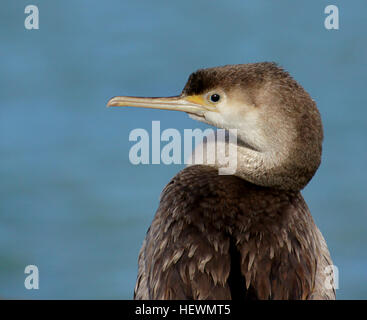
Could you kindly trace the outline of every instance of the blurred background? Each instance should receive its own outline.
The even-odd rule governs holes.
[[[367,299],[367,196],[366,192],[367,126],[367,18],[366,1],[296,1],[230,1],[188,0],[180,2],[157,0],[127,1],[111,0],[107,2],[86,0],[41,1],[5,0],[1,4],[0,20],[0,297],[20,299],[131,299],[136,279],[138,252],[157,207],[161,190],[184,165],[133,165],[128,161],[129,149],[135,143],[128,140],[130,131],[141,127],[151,132],[151,120],[161,120],[161,129],[206,128],[204,124],[194,121],[182,113],[137,109],[106,109],[106,103],[113,95],[143,95],[150,96],[173,95],[180,93],[190,73],[199,68],[260,61],[276,61],[293,75],[316,101],[322,115],[325,132],[323,162],[315,177],[303,192],[315,220],[327,241],[334,263],[339,269],[338,299]],[[324,26],[324,8],[331,3],[339,7],[340,29],[328,31]],[[37,265],[40,273],[39,290],[26,290],[24,286],[24,268],[31,264]],[[37,5],[39,10],[39,30],[26,30],[24,8],[29,4]]]

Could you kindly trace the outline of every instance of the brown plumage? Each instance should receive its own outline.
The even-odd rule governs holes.
[[[199,70],[191,75],[181,95],[177,97],[159,98],[116,97],[110,100],[109,106],[124,106],[151,107],[185,111],[198,120],[226,129],[238,128],[237,162],[238,166],[235,175],[218,175],[219,162],[189,166],[177,174],[163,190],[159,207],[145,239],[139,255],[139,268],[134,299],[234,299],[238,300],[261,299],[335,299],[335,291],[324,285],[330,275],[325,273],[325,268],[332,263],[325,241],[314,222],[300,191],[314,175],[320,163],[323,133],[320,116],[314,102],[303,88],[286,72],[273,63],[258,63],[243,65],[228,66]],[[210,101],[213,93],[220,96],[220,101]]]
[[[235,298],[266,299],[293,299],[332,298],[334,293],[323,289],[323,281],[316,281],[316,277],[326,278],[322,270],[331,263],[328,253],[325,250],[324,240],[318,230],[300,193],[257,186],[234,176],[219,176],[216,169],[205,166],[191,166],[181,171],[163,190],[159,208],[148,232],[139,256],[139,273],[135,291],[135,299],[231,299]],[[234,260],[233,252],[238,252],[238,256]],[[231,275],[236,278],[229,281]],[[317,266],[320,270],[317,276]]]

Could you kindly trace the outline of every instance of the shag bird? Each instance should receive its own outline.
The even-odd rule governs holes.
[[[307,92],[283,69],[274,63],[264,62],[201,69],[191,74],[181,94],[175,97],[147,98],[123,96],[114,97],[108,102],[108,106],[128,106],[183,111],[193,118],[222,129],[237,129],[237,171],[232,175],[218,175],[218,162],[188,166],[177,174],[162,191],[159,207],[140,250],[138,274],[134,295],[134,299],[224,299],[243,300],[266,299],[335,299],[335,290],[328,283],[333,270],[327,267],[333,264],[323,236],[315,224],[308,208],[300,192],[311,179],[320,165],[322,149],[323,132],[321,118],[315,103]]]

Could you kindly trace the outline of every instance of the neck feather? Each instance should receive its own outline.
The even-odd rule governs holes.
[[[267,187],[271,187],[280,189],[297,191],[301,189],[306,185],[310,178],[309,173],[304,170],[300,170],[300,166],[291,161],[297,157],[291,153],[295,152],[286,148],[275,150],[266,151],[256,150],[256,148],[243,141],[229,138],[230,134],[226,131],[225,139],[219,138],[217,132],[214,136],[209,136],[206,141],[196,147],[188,162],[189,165],[204,164],[219,169],[219,174],[232,174],[240,178],[257,185]]]

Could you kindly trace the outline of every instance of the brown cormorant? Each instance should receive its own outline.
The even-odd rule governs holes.
[[[311,179],[320,165],[322,148],[323,132],[320,115],[315,103],[307,92],[285,71],[274,63],[265,62],[239,65],[231,65],[199,70],[193,73],[179,96],[162,98],[114,97],[108,102],[108,106],[129,106],[184,111],[197,120],[225,129],[237,129],[237,171],[232,175],[218,175],[218,162],[188,166],[177,174],[162,191],[159,208],[148,231],[139,255],[139,267],[134,299],[143,299],[335,299],[335,291],[326,284],[332,275],[329,267],[332,263],[324,238],[315,224],[308,208],[300,192]]]

